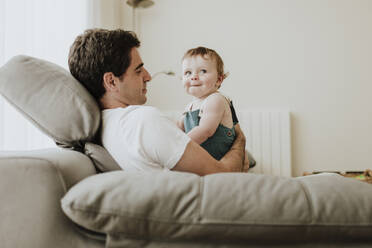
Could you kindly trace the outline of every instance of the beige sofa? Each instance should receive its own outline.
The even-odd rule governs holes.
[[[61,148],[24,152],[0,152],[0,243],[2,248],[97,247],[372,247],[372,185],[332,174],[327,174],[293,178],[284,178],[246,173],[224,173],[201,177],[193,174],[176,172],[138,173],[122,171],[108,153],[93,141],[99,129],[100,113],[95,101],[66,70],[48,62],[25,56],[16,56],[0,69],[0,93],[12,105],[46,134],[53,138]]]

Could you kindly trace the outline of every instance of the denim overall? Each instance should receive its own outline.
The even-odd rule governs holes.
[[[231,129],[220,124],[217,129],[215,133],[204,142],[200,145],[205,149],[217,160],[220,160],[230,149],[235,139],[236,133],[235,135],[235,130],[234,125]],[[200,109],[198,109],[193,111],[189,111],[185,113],[184,124],[185,132],[188,133],[194,127],[199,125],[200,118],[199,113],[200,115]],[[230,102],[230,107],[233,119],[233,123],[235,126],[238,122],[231,100]]]

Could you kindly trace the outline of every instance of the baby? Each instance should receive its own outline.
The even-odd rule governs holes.
[[[224,65],[222,59],[214,50],[203,47],[198,47],[193,49],[188,50],[182,59],[182,79],[184,87],[187,93],[195,97],[195,100],[188,104],[183,115],[177,123],[179,127],[188,134],[190,138],[207,150],[215,159],[219,160],[230,150],[235,138],[235,126],[238,122],[232,102],[232,101],[218,91],[223,81],[228,76],[224,71]],[[254,159],[246,152],[245,163],[250,163],[250,168],[255,165]]]

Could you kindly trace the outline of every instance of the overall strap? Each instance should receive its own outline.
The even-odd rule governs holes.
[[[219,92],[218,93],[220,94],[225,98],[228,103],[230,107],[230,110],[232,115],[233,125],[235,125],[239,123],[236,113],[236,111],[235,110],[231,99],[223,94]]]
[[[230,101],[230,108],[232,116],[233,124],[235,125],[239,123],[236,113],[236,112],[233,105],[232,101]]]
[[[193,101],[187,105],[183,113],[181,114],[184,115],[185,115],[189,112],[191,112],[194,101]]]

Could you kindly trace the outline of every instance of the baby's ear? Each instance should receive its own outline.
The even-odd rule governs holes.
[[[224,79],[224,75],[220,75],[217,80],[216,85],[218,88],[220,87]]]
[[[220,82],[222,83],[225,78],[225,75],[220,75],[219,78]]]

